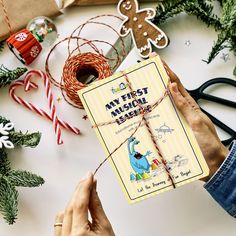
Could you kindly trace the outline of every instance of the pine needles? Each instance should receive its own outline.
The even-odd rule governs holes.
[[[5,67],[2,65],[0,68],[0,88],[6,86],[10,84],[14,81],[16,80],[21,76],[27,71],[27,68],[19,68],[19,67],[13,70],[10,70]]]
[[[18,193],[15,187],[37,187],[43,184],[44,182],[43,178],[27,171],[21,170],[12,170],[9,161],[7,157],[7,151],[4,147],[0,149],[0,212],[5,220],[9,224],[14,224],[17,218],[18,208]],[[40,133],[24,134],[20,131],[21,132],[17,132],[13,128],[9,133],[9,140],[16,146],[22,146],[33,147],[37,146],[39,142],[41,137]],[[0,123],[5,125],[10,122],[10,121],[0,116]]]

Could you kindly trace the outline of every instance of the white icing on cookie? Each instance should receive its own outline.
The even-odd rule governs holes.
[[[142,55],[142,52],[147,51],[145,50],[150,49],[150,44],[145,45],[144,47],[138,48],[139,51]]]

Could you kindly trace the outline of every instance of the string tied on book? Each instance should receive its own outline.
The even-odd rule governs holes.
[[[8,28],[10,35],[12,35],[12,29],[9,17],[7,11],[7,9],[5,5],[4,0],[0,0],[0,3],[2,7],[4,16],[4,19]]]
[[[176,187],[173,177],[170,172],[167,165],[165,160],[156,140],[148,121],[147,120],[146,115],[151,112],[162,103],[162,102],[169,94],[168,86],[163,94],[155,103],[150,106],[150,109],[146,109],[139,103],[138,103],[136,95],[133,91],[132,85],[127,75],[123,71],[122,73],[123,75],[129,88],[133,95],[134,100],[136,101],[140,109],[140,112],[141,118],[137,126],[129,137],[128,137],[107,156],[99,165],[96,169],[94,173],[94,175],[98,172],[101,167],[106,163],[108,159],[110,159],[112,155],[120,149],[130,138],[134,136],[134,134],[138,131],[142,124],[143,122],[146,127],[150,135],[151,139],[160,159],[160,162],[158,159],[158,163],[163,165],[164,168],[173,187],[173,188],[177,188]],[[97,124],[92,127],[96,128],[116,123],[115,119],[114,121],[110,121]],[[132,120],[133,117],[128,118]]]

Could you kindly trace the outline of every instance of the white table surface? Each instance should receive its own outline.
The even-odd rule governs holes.
[[[57,212],[63,210],[80,178],[89,170],[93,171],[105,156],[104,151],[91,127],[89,120],[85,121],[81,118],[86,112],[72,108],[64,102],[56,103],[60,117],[78,126],[84,135],[76,136],[69,132],[63,130],[64,145],[60,146],[56,145],[56,140],[51,123],[35,114],[18,105],[9,97],[7,88],[2,88],[0,92],[0,115],[6,116],[14,122],[17,129],[24,131],[41,131],[43,135],[40,143],[36,149],[22,148],[9,151],[9,157],[13,168],[29,170],[42,176],[46,182],[42,187],[30,189],[19,188],[19,211],[17,223],[10,227],[0,218],[0,236],[22,235],[27,236],[40,236],[53,235],[54,218]],[[98,191],[104,207],[117,235],[124,236],[142,236],[146,235],[177,236],[220,236],[224,235],[231,236],[235,235],[236,229],[235,220],[226,213],[210,196],[203,187],[203,183],[199,181],[189,184],[174,191],[167,192],[134,205],[129,205],[126,200],[121,188],[109,164],[106,164],[98,174]],[[172,20],[162,28],[166,31],[171,41],[169,47],[159,52],[180,77],[185,87],[192,89],[196,88],[209,79],[222,76],[234,79],[232,72],[236,61],[234,56],[230,53],[230,60],[224,62],[221,58],[222,52],[209,66],[201,60],[206,59],[216,35],[213,29],[208,28],[194,17],[182,16]],[[60,39],[66,36],[77,26],[92,16],[105,13],[116,13],[115,6],[93,6],[89,7],[72,8],[66,11],[64,15],[55,20],[60,34]],[[212,104],[208,109],[236,130],[235,110]],[[0,57],[0,64],[4,63],[5,67],[14,68],[21,65],[6,47]],[[52,58],[52,71],[59,79],[64,59],[62,54],[67,51],[64,45],[56,59]],[[46,109],[47,105],[46,99],[42,90],[33,94],[28,98]],[[236,100],[235,90],[223,87],[215,92],[221,95]],[[105,34],[95,26],[91,26],[84,36],[90,38]],[[47,49],[31,67],[43,70]],[[134,51],[127,58],[122,68],[134,63],[139,58]],[[54,89],[55,98],[61,97],[59,89]],[[191,46],[185,46],[185,40],[190,40]]]

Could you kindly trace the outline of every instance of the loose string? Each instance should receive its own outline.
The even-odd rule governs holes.
[[[55,86],[60,88],[62,93],[63,97],[67,103],[74,107],[82,109],[83,107],[78,95],[78,91],[83,88],[89,85],[78,80],[81,74],[91,74],[98,80],[104,79],[110,76],[115,69],[120,64],[122,60],[127,54],[124,41],[119,35],[118,31],[113,27],[103,22],[98,22],[94,20],[104,17],[112,17],[117,19],[121,21],[122,19],[118,16],[112,15],[102,15],[96,16],[90,19],[73,30],[70,36],[63,39],[56,44],[52,48],[49,52],[47,56],[45,66],[45,70],[50,80]],[[121,53],[110,43],[106,41],[102,40],[95,39],[91,40],[81,37],[82,31],[88,24],[95,24],[103,26],[111,30],[120,37],[121,45]],[[50,59],[52,54],[57,47],[63,43],[63,42],[67,42],[68,55],[64,65],[62,75],[60,81],[56,80],[53,76],[50,69]],[[103,53],[95,44],[104,44],[109,46],[113,50],[115,55],[114,58],[106,57]],[[82,53],[82,47],[86,47],[84,46],[89,46],[93,52]],[[72,41],[76,41],[76,47],[72,49]],[[130,42],[130,48],[132,45]]]
[[[8,16],[7,10],[5,5],[4,0],[0,0],[1,5],[3,10],[4,15],[4,19],[7,25],[10,35],[11,35],[13,31],[12,30],[12,29],[9,17]]]
[[[131,135],[127,138],[117,147],[100,163],[94,172],[94,176],[99,170],[115,152],[119,150],[130,138],[134,136],[134,135],[138,130],[141,126],[141,125],[143,121],[150,135],[152,141],[156,149],[161,160],[162,161],[158,161],[158,163],[163,165],[166,172],[170,180],[173,187],[173,188],[177,188],[174,182],[174,180],[166,164],[166,162],[163,156],[161,151],[158,146],[157,142],[148,122],[146,116],[146,114],[152,112],[156,107],[160,105],[164,98],[168,96],[169,94],[168,88],[166,89],[164,93],[157,102],[154,103],[151,107],[151,109],[147,110],[140,104],[138,103],[136,94],[134,92],[133,94],[133,89],[131,84],[126,73],[122,72],[123,76],[124,76],[128,86],[133,95],[134,100],[136,101],[140,109],[141,119],[137,126]],[[115,123],[117,121],[108,121],[110,122],[106,122],[94,125],[93,128],[98,128],[98,127],[107,125]]]

